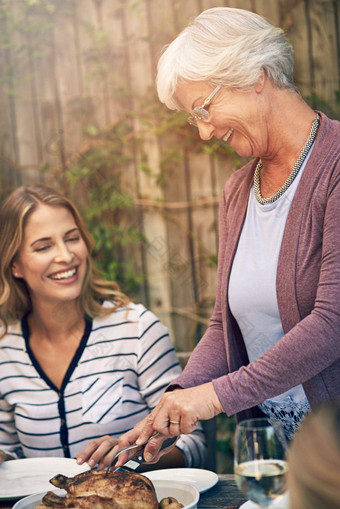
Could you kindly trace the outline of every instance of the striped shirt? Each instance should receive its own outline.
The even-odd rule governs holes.
[[[107,434],[117,438],[130,429],[154,408],[168,384],[182,372],[166,328],[153,313],[147,310],[140,304],[129,303],[129,310],[122,308],[104,317],[87,320],[84,334],[59,390],[49,379],[41,368],[29,346],[29,332],[26,319],[11,326],[6,335],[0,341],[0,449],[16,457],[58,456],[73,457],[86,446],[89,441]],[[183,452],[187,467],[203,467],[206,455],[206,447],[202,428],[200,427],[190,435],[182,435],[175,445]]]

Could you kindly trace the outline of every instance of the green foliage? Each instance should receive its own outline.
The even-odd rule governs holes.
[[[208,266],[211,267],[217,267],[218,257],[217,258],[217,253],[211,253],[209,256],[207,263]]]
[[[84,219],[95,240],[95,248],[93,254],[99,268],[107,279],[117,281],[125,292],[133,296],[138,292],[143,280],[143,276],[134,265],[133,254],[140,242],[146,242],[138,226],[135,222],[136,213],[133,196],[122,187],[122,176],[132,161],[133,145],[130,137],[131,131],[126,122],[122,121],[102,131],[92,124],[85,126],[84,131],[87,135],[87,141],[82,149],[73,159],[65,173],[59,178],[61,185],[77,204]]]

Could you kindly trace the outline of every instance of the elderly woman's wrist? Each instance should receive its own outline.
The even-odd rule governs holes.
[[[215,415],[225,412],[225,410],[219,397],[215,387],[214,382],[211,382],[211,383],[213,390],[213,405],[215,409]]]

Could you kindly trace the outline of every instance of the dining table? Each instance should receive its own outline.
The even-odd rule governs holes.
[[[246,500],[238,489],[233,474],[218,474],[218,482],[210,489],[200,494],[200,499],[197,508],[200,509],[238,509]],[[12,509],[16,502],[12,500],[10,501],[0,501],[0,509]]]
[[[237,487],[235,480],[234,475],[230,474],[219,474],[217,484],[207,491],[200,494],[200,499],[198,503],[198,509],[238,509],[246,500]]]

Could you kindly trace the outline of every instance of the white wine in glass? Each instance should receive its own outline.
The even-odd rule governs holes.
[[[236,427],[235,438],[234,471],[237,484],[241,492],[250,500],[264,508],[269,507],[276,500],[282,497],[286,490],[286,483],[287,463],[285,458],[286,442],[283,428],[280,423],[271,423],[267,418],[258,418],[240,422]]]

